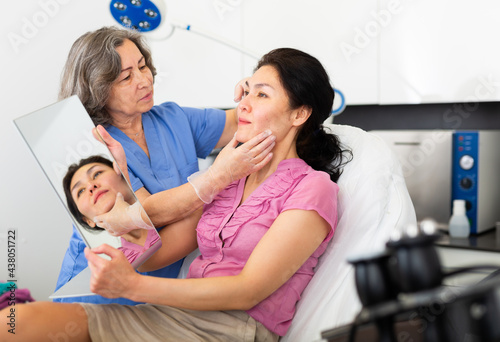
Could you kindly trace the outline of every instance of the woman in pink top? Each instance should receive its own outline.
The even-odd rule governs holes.
[[[149,303],[133,307],[114,305],[39,303],[18,307],[19,313],[30,325],[19,325],[16,335],[30,338],[32,332],[37,341],[69,336],[67,324],[71,324],[71,339],[78,341],[127,341],[150,340],[173,341],[277,341],[288,329],[302,292],[314,274],[314,268],[335,231],[337,216],[336,208],[338,187],[336,183],[346,158],[337,137],[324,131],[322,124],[330,114],[334,96],[327,73],[317,59],[300,51],[286,48],[271,51],[260,60],[254,74],[245,83],[245,95],[237,107],[239,121],[236,139],[243,143],[259,133],[269,129],[276,138],[272,160],[259,171],[231,184],[204,207],[202,216],[188,217],[177,223],[177,239],[190,239],[196,230],[197,242],[186,253],[198,246],[201,254],[191,265],[187,280],[148,277],[136,273],[119,251],[104,245],[85,252],[92,272],[91,290],[106,297],[122,297]],[[177,245],[171,233],[169,240],[163,238],[163,247],[143,265],[143,270],[154,269],[174,261],[170,254]],[[169,210],[158,203],[152,210]],[[99,258],[98,253],[108,254],[112,260]]]

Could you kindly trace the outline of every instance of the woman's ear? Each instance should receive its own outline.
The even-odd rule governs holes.
[[[88,218],[84,216],[82,216],[83,221],[85,221],[91,228],[95,228],[96,227],[96,223]]]
[[[299,108],[296,111],[294,122],[294,126],[300,126],[305,123],[312,113],[312,109],[308,106],[307,106],[304,105]]]

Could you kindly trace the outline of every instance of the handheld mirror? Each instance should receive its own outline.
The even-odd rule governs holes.
[[[138,206],[143,210],[125,177],[113,170],[113,157],[105,145],[94,138],[92,132],[94,125],[87,112],[77,96],[73,96],[64,100],[21,117],[14,120],[15,124],[67,211],[86,245],[92,248],[105,243],[121,250],[134,267],[138,267],[154,253],[162,245],[159,236],[148,217],[146,224],[154,229],[136,229],[131,232],[118,237],[110,235],[106,230],[97,226],[93,227],[93,222],[87,223],[84,217],[91,216],[85,210],[95,210],[98,215],[110,210],[114,205],[117,192],[121,193],[128,204]],[[105,172],[110,181],[97,185],[90,185],[102,187],[99,197],[94,194],[94,198],[87,202],[91,207],[86,206],[84,211],[78,203],[79,199],[70,195],[76,195],[79,186],[83,194],[86,190],[86,179],[98,179],[102,183]],[[67,197],[65,190],[69,184],[63,185],[63,179],[72,168],[75,173],[67,178],[71,180]],[[81,182],[75,186],[78,174],[82,176]],[[66,198],[73,197],[74,206]],[[90,166],[98,165],[89,172]],[[91,172],[100,169],[98,174]]]

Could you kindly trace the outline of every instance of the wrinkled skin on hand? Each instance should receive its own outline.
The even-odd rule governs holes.
[[[113,164],[115,170],[118,174],[123,173],[125,177],[129,180],[127,164],[125,152],[121,144],[112,137],[106,130],[103,126],[99,125],[92,130],[93,137],[100,142],[106,145],[115,160]]]
[[[270,161],[273,155],[271,151],[275,145],[275,138],[270,131],[265,131],[239,146],[235,137],[224,147],[208,170],[198,172],[188,177],[188,180],[195,190],[199,198],[205,203],[210,203],[216,194],[226,187],[232,182],[247,176],[251,173],[258,171],[266,164]]]
[[[271,151],[275,144],[274,139],[270,131],[266,131],[239,146],[235,137],[221,150],[212,166],[212,172],[226,174],[231,177],[231,182],[245,177],[261,168],[271,159],[272,155]]]
[[[135,284],[137,274],[122,252],[106,244],[92,249],[85,248],[85,255],[88,261],[89,268],[91,271],[90,290],[94,293],[110,298],[126,297],[133,284]],[[106,260],[97,254],[107,254],[112,260]]]

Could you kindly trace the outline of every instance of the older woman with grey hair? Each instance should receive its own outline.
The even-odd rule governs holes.
[[[74,95],[78,96],[95,124],[104,126],[109,134],[123,146],[126,155],[128,172],[133,190],[147,211],[150,204],[147,198],[152,194],[158,194],[169,209],[158,217],[150,217],[156,227],[163,227],[191,214],[234,180],[239,179],[259,169],[269,161],[274,143],[268,132],[263,132],[240,147],[234,137],[237,127],[236,110],[201,109],[182,107],[170,101],[154,106],[154,80],[156,71],[150,50],[139,32],[112,27],[104,27],[95,31],[85,33],[75,41],[70,51],[62,74],[59,98],[63,99]],[[63,285],[88,265],[83,253],[85,245],[75,228],[63,264],[56,288]],[[225,147],[207,172],[198,173],[198,158],[206,158],[213,149]],[[78,301],[82,302],[105,303],[113,302],[135,304],[123,299],[110,300],[99,296],[57,299],[66,302]],[[181,260],[169,266],[148,274],[163,277],[177,277],[182,264]],[[234,93],[238,98],[241,91],[238,85]],[[105,226],[105,220],[99,223]],[[188,176],[192,179],[187,183]]]

